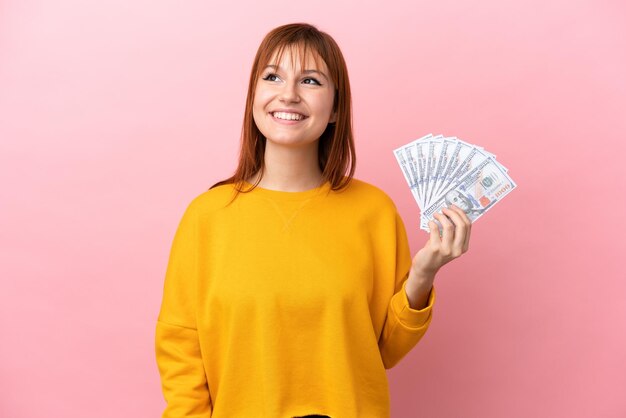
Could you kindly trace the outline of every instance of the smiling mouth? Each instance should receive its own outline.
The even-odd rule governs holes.
[[[271,115],[275,118],[283,120],[292,121],[298,121],[303,120],[307,118],[307,116],[298,113],[284,112],[270,112]]]

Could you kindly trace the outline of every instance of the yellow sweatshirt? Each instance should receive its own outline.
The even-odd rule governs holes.
[[[433,288],[426,309],[417,310],[410,308],[404,285],[412,264],[405,228],[393,202],[382,190],[354,178],[346,190],[332,191],[329,183],[304,192],[285,192],[259,188],[241,194],[229,205],[234,189],[232,185],[222,185],[200,194],[187,207],[174,238],[166,274],[162,304],[156,327],[156,357],[167,406],[163,418],[289,418],[315,414],[327,415],[333,418],[388,418],[390,413],[388,382],[385,371],[398,363],[422,337],[430,322],[435,293]]]

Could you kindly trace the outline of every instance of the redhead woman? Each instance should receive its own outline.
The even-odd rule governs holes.
[[[471,222],[458,206],[435,216],[442,226],[442,234],[433,221],[428,243],[412,257],[404,224],[392,200],[380,189],[354,177],[355,159],[348,71],[339,47],[329,35],[308,24],[288,24],[272,30],[262,41],[253,63],[246,104],[239,162],[234,174],[193,199],[182,216],[172,244],[156,331],[156,356],[167,406],[162,417],[267,418],[319,417],[346,418],[388,418],[390,413],[388,381],[385,370],[395,366],[420,340],[430,324],[435,297],[433,282],[439,269],[468,250]]]

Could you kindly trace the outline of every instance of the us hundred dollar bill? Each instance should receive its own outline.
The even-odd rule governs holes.
[[[473,223],[510,192],[518,186],[508,175],[505,169],[490,156],[459,178],[452,181],[439,198],[421,213],[420,228],[430,233],[428,222],[434,220],[441,232],[441,224],[432,216],[443,208],[453,204],[462,209]]]
[[[425,165],[426,158],[423,150],[425,142],[433,136],[429,134],[394,150],[394,154],[398,163],[401,168],[408,185],[414,197],[420,208],[423,208],[422,197],[422,188],[424,187]]]

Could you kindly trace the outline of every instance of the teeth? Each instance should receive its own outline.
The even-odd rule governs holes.
[[[273,116],[280,119],[289,120],[299,120],[303,119],[303,115],[302,115],[295,113],[277,112],[273,112]]]

